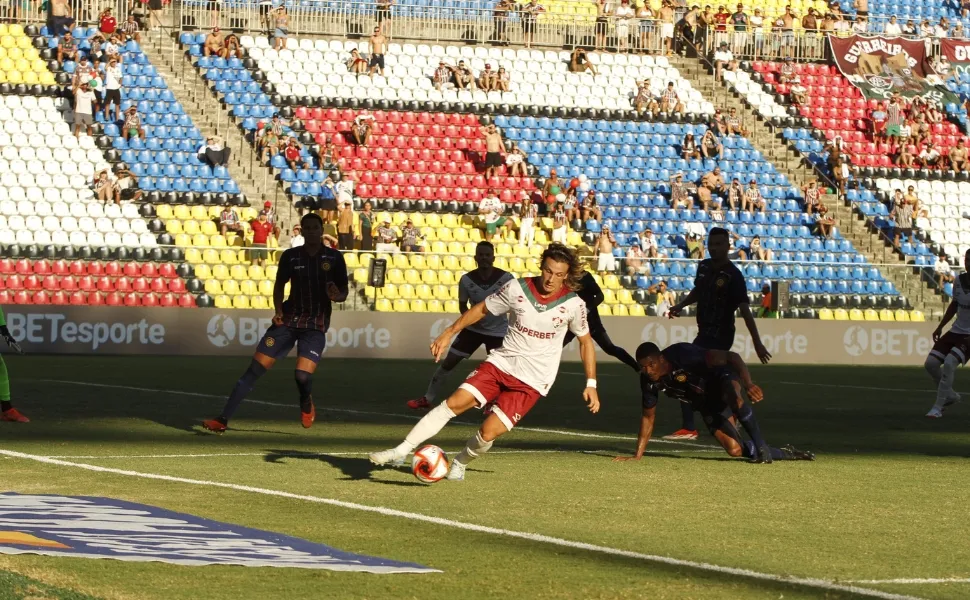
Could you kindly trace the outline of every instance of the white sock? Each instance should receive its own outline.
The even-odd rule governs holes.
[[[476,435],[468,440],[464,449],[456,456],[454,460],[466,466],[471,461],[485,453],[492,447],[493,441],[486,442],[482,437],[480,432],[476,432]]]
[[[407,454],[414,450],[417,446],[438,433],[450,420],[456,416],[454,412],[449,408],[444,401],[428,412],[412,429],[407,436],[404,441],[395,448],[399,453]]]
[[[937,398],[935,406],[941,409],[949,397],[953,395],[953,385],[955,376],[955,372],[960,362],[958,358],[951,353],[947,355],[942,368],[942,376],[938,385]]]
[[[935,383],[938,388],[942,377],[942,361],[934,356],[928,356],[924,363],[924,367]]]
[[[445,369],[443,365],[440,365],[433,374],[426,392],[424,398],[433,403],[437,396],[440,387],[451,373],[451,369]]]

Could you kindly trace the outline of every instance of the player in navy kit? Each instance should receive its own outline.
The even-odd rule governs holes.
[[[275,311],[272,324],[259,343],[249,367],[235,385],[220,416],[203,422],[203,428],[218,433],[224,432],[232,415],[254,386],[256,381],[271,368],[277,359],[286,356],[296,344],[298,352],[295,378],[300,397],[302,427],[309,428],[315,420],[315,407],[311,396],[312,376],[324,350],[332,311],[332,302],[343,302],[348,294],[348,276],[345,262],[340,252],[323,245],[323,221],[317,214],[309,213],[300,220],[305,240],[304,245],[284,251],[280,258],[273,296]],[[286,283],[291,285],[289,298],[283,301]]]
[[[686,306],[696,303],[698,334],[693,343],[707,349],[727,351],[733,346],[735,334],[735,311],[740,313],[751,336],[754,349],[762,363],[767,364],[772,357],[761,341],[755,320],[750,310],[746,284],[743,273],[729,260],[730,243],[728,230],[714,226],[709,232],[707,246],[710,258],[700,261],[693,288],[684,300],[670,308],[667,314],[669,318],[676,318]],[[691,405],[686,403],[682,405],[682,428],[663,439],[698,439]]]
[[[414,409],[430,409],[437,396],[440,387],[450,373],[460,362],[469,357],[483,345],[488,353],[500,347],[508,329],[508,318],[504,315],[489,315],[476,324],[461,331],[451,345],[448,354],[435,371],[424,395],[420,398],[407,401],[407,407]],[[515,278],[509,273],[494,267],[494,247],[491,242],[483,241],[476,245],[475,260],[478,268],[463,275],[459,282],[459,310],[462,315],[470,308],[501,289],[508,281]]]
[[[614,344],[610,338],[596,308],[604,301],[604,294],[591,273],[586,271],[580,281],[581,288],[575,293],[586,303],[587,313],[587,318],[591,337],[605,353],[620,360],[638,372],[640,371],[640,366],[634,358],[624,349]],[[575,337],[571,332],[567,332],[564,342],[564,346],[571,342]]]
[[[774,460],[815,460],[813,452],[797,450],[790,446],[779,448],[770,447],[762,436],[750,403],[746,401],[742,392],[742,386],[752,403],[763,400],[763,391],[751,379],[748,369],[740,355],[730,351],[708,350],[694,344],[680,343],[672,345],[662,351],[654,343],[645,343],[637,348],[637,360],[643,368],[641,373],[642,413],[636,452],[632,457],[618,457],[614,460],[640,460],[652,435],[655,417],[655,409],[660,392],[689,406],[700,413],[709,430],[723,448],[733,457],[744,457],[755,463],[770,463]],[[737,427],[739,422],[750,439],[742,439]]]

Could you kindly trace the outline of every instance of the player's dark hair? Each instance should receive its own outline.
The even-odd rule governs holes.
[[[714,227],[709,230],[708,236],[709,238],[720,235],[727,237],[729,233],[727,229],[719,227]]]
[[[638,362],[647,357],[655,355],[661,352],[658,346],[651,342],[644,342],[637,347],[635,357]]]
[[[480,241],[476,244],[476,253],[479,248],[484,247],[490,248],[494,251],[494,246],[492,242],[484,240]]]
[[[540,264],[544,263],[547,258],[557,262],[567,263],[570,267],[564,284],[567,289],[571,291],[576,291],[582,288],[580,281],[584,275],[585,271],[582,263],[574,250],[561,243],[552,243],[546,248],[541,257]]]
[[[310,212],[301,217],[300,221],[301,225],[305,224],[307,220],[315,219],[322,228],[324,223],[322,218],[316,213]]]

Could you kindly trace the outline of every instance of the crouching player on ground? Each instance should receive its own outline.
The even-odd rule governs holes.
[[[491,402],[492,409],[477,433],[454,459],[447,478],[462,481],[467,463],[488,451],[496,438],[511,430],[552,386],[557,375],[567,330],[578,336],[587,381],[582,395],[592,413],[598,412],[600,405],[596,389],[595,348],[588,329],[585,304],[575,293],[584,271],[574,252],[562,244],[553,243],[542,253],[541,276],[508,281],[500,290],[468,310],[431,344],[431,350],[436,362],[444,357],[452,340],[458,333],[489,315],[508,315],[508,332],[501,347],[491,352],[487,358],[446,401],[436,406],[417,423],[402,443],[394,448],[370,454],[370,461],[377,465],[401,464],[411,451],[436,434],[453,418],[474,407],[482,408]]]
[[[774,460],[814,460],[814,453],[797,450],[790,446],[776,448],[768,446],[761,434],[750,403],[745,400],[741,390],[743,386],[752,403],[763,400],[763,391],[752,380],[743,359],[736,353],[728,351],[710,350],[688,343],[673,344],[662,351],[653,343],[644,343],[637,348],[636,357],[643,368],[640,378],[642,397],[642,415],[635,456],[629,457],[616,457],[616,461],[639,460],[643,455],[653,432],[656,406],[659,392],[688,404],[701,415],[710,432],[731,456],[748,458],[751,463],[770,463]],[[739,421],[751,440],[742,439],[737,427]]]

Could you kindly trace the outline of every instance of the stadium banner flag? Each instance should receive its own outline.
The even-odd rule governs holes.
[[[0,554],[32,554],[145,562],[159,562],[191,566],[214,565],[233,565],[253,567],[281,567],[363,572],[380,574],[401,573],[434,573],[440,571],[419,565],[345,552],[328,546],[289,536],[215,521],[151,506],[107,498],[0,493]]]
[[[941,53],[947,60],[954,70],[960,81],[965,80],[967,75],[970,74],[970,41],[945,38],[941,38],[939,41],[941,45]]]
[[[867,99],[885,100],[896,94],[908,98],[919,97],[943,106],[958,101],[957,96],[946,88],[943,81],[928,64],[924,40],[911,40],[898,37],[891,38],[860,36],[839,37],[828,36],[834,59],[842,74],[861,91]]]
[[[8,307],[7,325],[28,354],[177,355],[196,356],[251,356],[262,336],[271,325],[272,311],[252,310],[17,305]],[[937,324],[925,322],[826,321],[795,319],[757,319],[763,342],[774,357],[772,364],[847,364],[900,366],[921,364],[932,345],[931,334]],[[326,337],[325,357],[431,360],[429,345],[458,316],[444,313],[389,313],[354,311],[336,311]],[[632,352],[641,343],[648,340],[664,347],[672,343],[692,341],[697,333],[696,323],[690,317],[672,320],[656,317],[602,317],[613,341]],[[739,321],[733,349],[748,361],[757,361],[750,335]],[[567,361],[580,361],[577,341],[571,343],[562,357]],[[616,360],[599,351],[598,361]],[[485,357],[481,350],[475,357]]]

